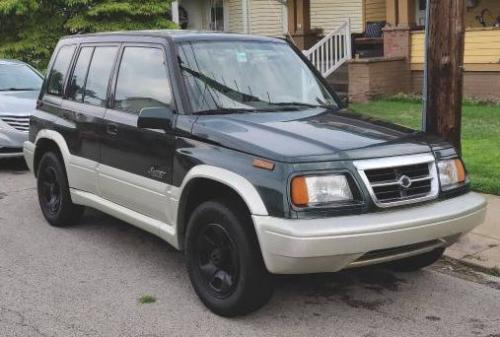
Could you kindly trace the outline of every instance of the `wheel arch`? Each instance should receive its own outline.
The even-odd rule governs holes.
[[[36,177],[39,163],[44,153],[48,151],[54,151],[60,156],[64,163],[65,167],[69,166],[68,165],[69,159],[69,150],[67,145],[62,135],[55,131],[51,130],[41,130],[37,135],[35,142],[36,146],[34,155],[33,166],[33,171]]]
[[[244,177],[228,170],[222,168],[206,165],[200,165],[193,168],[186,176],[181,186],[177,215],[177,227],[178,241],[180,249],[184,248],[185,231],[192,211],[201,203],[208,200],[218,198],[230,198],[235,201],[240,202],[245,209],[248,210],[248,215],[268,215],[267,210],[256,188]]]

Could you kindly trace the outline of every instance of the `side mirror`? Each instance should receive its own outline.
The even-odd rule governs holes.
[[[174,117],[174,113],[172,109],[168,107],[147,107],[149,108],[144,108],[140,111],[137,123],[138,128],[158,129],[167,130],[172,128],[172,122]]]

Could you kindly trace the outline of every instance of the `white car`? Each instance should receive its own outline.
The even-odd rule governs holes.
[[[33,113],[36,107],[36,101],[38,97],[43,80],[42,75],[32,67],[25,63],[18,61],[0,59],[0,158],[15,157],[23,157],[22,147],[24,142],[28,140],[29,124],[30,117]]]

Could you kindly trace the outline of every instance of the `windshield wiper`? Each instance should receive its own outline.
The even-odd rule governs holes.
[[[205,110],[195,112],[192,114],[199,115],[209,115],[228,114],[241,114],[254,112],[258,111],[256,109],[236,108],[217,108],[213,109]]]
[[[285,106],[301,107],[320,108],[327,108],[331,107],[327,105],[322,105],[306,103],[302,102],[276,102],[278,103],[270,102],[272,103],[267,103],[270,104],[272,106],[280,106],[287,107]]]
[[[233,89],[224,84],[221,83],[210,77],[206,75],[189,68],[181,64],[180,66],[182,70],[188,73],[196,78],[200,80],[204,83],[217,91],[238,102],[263,102],[258,97],[241,92]]]

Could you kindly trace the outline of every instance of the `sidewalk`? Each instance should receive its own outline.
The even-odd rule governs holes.
[[[483,268],[490,269],[497,268],[495,272],[500,272],[500,197],[492,195],[484,195],[488,200],[488,206],[485,223],[476,228],[454,245],[450,247],[446,250],[445,255],[451,258],[459,260],[465,263],[474,265]]]

